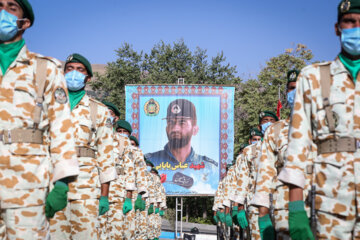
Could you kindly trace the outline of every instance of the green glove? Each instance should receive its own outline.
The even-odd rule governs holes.
[[[140,211],[144,211],[145,209],[145,202],[142,198],[140,194],[139,193],[135,202],[135,211],[139,209]]]
[[[159,208],[155,208],[155,214],[159,213],[160,211],[160,209]]]
[[[304,208],[304,201],[292,201],[294,202],[289,202],[289,230],[291,238],[291,239],[296,240],[309,240],[307,239],[313,240],[314,238],[310,227],[308,218]]]
[[[65,208],[67,204],[67,193],[69,190],[67,184],[61,181],[57,181],[54,186],[53,190],[49,193],[46,199],[46,203],[45,210],[46,217],[51,218],[55,215],[56,212],[61,210]]]
[[[153,204],[151,204],[148,209],[148,215],[150,215],[154,213],[154,208]]]
[[[259,225],[260,232],[261,238],[263,240],[275,240],[275,230],[272,224],[269,214],[266,215],[262,217],[259,217],[258,221]]]
[[[213,217],[213,218],[215,225],[217,225],[219,221],[219,220],[215,214]]]
[[[126,198],[123,206],[123,214],[125,214],[125,215],[130,211],[132,210],[132,200],[130,198]]]
[[[238,210],[238,206],[234,206],[232,210],[232,214],[233,222],[237,225],[239,225],[237,219]]]
[[[221,223],[225,223],[225,213],[223,212],[218,211],[217,214],[217,216],[219,220]]]
[[[109,204],[108,197],[106,196],[101,196],[99,202],[99,214],[100,216],[106,213],[109,209]]]
[[[248,227],[248,222],[246,217],[246,213],[245,210],[240,210],[242,211],[238,212],[237,217],[238,222],[241,228],[244,229]]]
[[[160,212],[160,216],[164,216],[165,214],[164,210],[161,210]]]
[[[231,215],[229,212],[227,215],[226,213],[225,222],[228,227],[232,227],[233,224]]]

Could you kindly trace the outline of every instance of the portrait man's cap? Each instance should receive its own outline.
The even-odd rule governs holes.
[[[122,128],[130,132],[130,134],[132,133],[132,129],[130,123],[124,120],[120,120],[116,122],[116,129],[121,128]]]
[[[272,117],[276,120],[274,121],[278,121],[279,120],[275,113],[271,111],[262,111],[259,115],[259,123],[261,122],[262,118],[266,117],[267,116]]]
[[[175,118],[190,118],[194,120],[197,120],[196,109],[193,103],[185,99],[176,99],[170,103],[167,109],[167,115],[166,119]]]
[[[85,67],[87,70],[88,74],[92,77],[93,75],[92,68],[90,62],[83,56],[77,53],[72,53],[74,54],[69,55],[67,59],[66,58],[65,66],[69,63],[82,63]]]
[[[297,80],[298,74],[299,76],[299,71],[297,69],[293,69],[293,70],[288,71],[287,76],[287,83],[294,82],[298,81]]]
[[[263,135],[261,131],[257,128],[252,128],[250,131],[250,137],[257,136],[263,137]]]
[[[109,109],[113,111],[116,116],[120,117],[120,112],[118,108],[112,103],[111,102],[103,101],[102,103],[108,107]]]
[[[341,18],[344,14],[351,13],[360,13],[360,0],[341,0],[338,6],[338,20],[339,22]]]
[[[129,137],[131,141],[132,139],[136,144],[138,147],[139,145],[138,139],[134,136],[133,135]]]

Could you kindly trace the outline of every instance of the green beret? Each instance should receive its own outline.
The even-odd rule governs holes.
[[[120,128],[127,129],[125,130],[129,131],[130,135],[132,133],[132,129],[130,123],[124,120],[120,120],[116,122],[116,129]]]
[[[159,175],[158,171],[154,168],[152,168],[150,172],[154,172],[158,175]]]
[[[227,172],[233,165],[234,164],[227,164],[226,169]]]
[[[338,6],[338,22],[339,22],[341,18],[344,14],[351,13],[360,13],[360,0],[341,0]]]
[[[103,101],[102,103],[105,105],[114,112],[116,116],[120,117],[120,112],[117,107],[113,104],[109,102]]]
[[[90,62],[83,56],[77,53],[72,53],[74,54],[69,55],[67,59],[66,58],[65,67],[67,63],[82,63],[85,67],[86,68],[88,73],[91,77],[93,76],[92,69]]]
[[[299,76],[299,71],[297,69],[293,69],[293,70],[288,71],[287,76],[287,83],[294,82],[298,81],[297,80],[298,74]]]
[[[151,165],[149,166],[154,167],[154,165],[151,161],[147,160],[145,161],[146,165]]]
[[[138,147],[139,145],[138,139],[134,136],[131,136],[129,137],[131,141],[132,139],[136,144]]]
[[[242,143],[240,146],[240,151],[244,149],[246,147],[250,145],[247,143]],[[258,130],[257,127],[256,129]]]
[[[257,128],[252,128],[250,131],[250,137],[257,136],[263,137],[263,135],[261,131]]]
[[[262,111],[259,115],[259,123],[261,122],[262,118],[266,117],[267,116],[272,117],[277,121],[279,120],[275,113],[271,111]]]
[[[30,20],[31,24],[30,26],[32,26],[35,18],[33,10],[31,5],[28,0],[15,0],[20,6],[22,9],[24,13],[24,18],[26,18]]]

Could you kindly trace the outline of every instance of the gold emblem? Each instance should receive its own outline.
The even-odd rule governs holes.
[[[289,77],[290,77],[291,82],[292,81],[295,81],[297,76],[296,72],[292,72]]]
[[[259,115],[261,119],[262,118],[265,116],[265,112],[261,112]]]
[[[73,60],[73,55],[71,55],[67,58],[66,62],[69,62]]]
[[[351,4],[352,3],[348,0],[346,0],[343,2],[342,3],[340,7],[341,12],[344,13],[350,10]]]
[[[253,130],[251,133],[251,136],[255,136],[256,134],[257,133]]]
[[[181,111],[181,109],[179,105],[178,104],[174,104],[171,109],[171,112],[174,114],[179,114]]]
[[[145,103],[144,108],[145,114],[148,116],[154,116],[158,115],[159,111],[160,111],[160,107],[159,103],[152,98],[150,100]]]

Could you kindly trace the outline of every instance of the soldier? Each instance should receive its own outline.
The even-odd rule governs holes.
[[[120,118],[120,112],[118,108],[112,103],[111,102],[103,101],[103,105],[104,103],[108,108],[109,109],[111,122],[112,122],[114,126],[115,124]]]
[[[110,182],[117,178],[113,153],[113,130],[109,116],[109,112],[105,105],[89,97],[84,90],[85,86],[91,79],[93,75],[91,65],[87,59],[81,55],[76,53],[70,55],[65,62],[65,77],[69,94],[69,99],[71,111],[72,121],[75,127],[75,131],[71,133],[75,138],[76,151],[80,167],[80,173],[78,177],[74,182],[69,184],[68,204],[66,208],[56,213],[54,218],[50,221],[51,227],[51,236],[55,239],[98,239],[98,216],[103,214],[109,209],[108,194]]]
[[[130,141],[132,146],[139,147],[139,143],[137,138],[134,136],[130,136]]]
[[[305,173],[308,166],[313,166],[316,195],[315,201],[316,217],[316,238],[321,239],[360,239],[359,210],[359,192],[360,181],[358,176],[360,152],[359,148],[360,128],[360,113],[358,107],[360,103],[358,74],[360,51],[360,0],[342,0],[338,6],[338,20],[335,26],[335,34],[340,37],[341,51],[336,60],[318,64],[314,64],[304,68],[300,73],[296,88],[295,103],[289,129],[289,140],[286,165],[279,175],[279,179],[290,186],[289,205],[289,230],[292,239],[313,239],[304,207],[303,190],[306,178]],[[312,151],[312,145],[316,143],[318,155],[315,160],[308,161],[308,156]]]
[[[155,185],[155,190],[159,192],[158,197],[156,201],[155,211],[153,215],[154,219],[154,226],[153,224],[154,236],[155,236],[154,240],[159,240],[159,238],[161,234],[161,218],[164,214],[164,210],[166,209],[166,197],[165,190],[162,184],[161,185],[160,177],[158,172],[154,167],[151,171],[152,175],[153,174]]]
[[[274,231],[269,213],[270,213],[269,209],[271,206],[274,211],[274,219],[276,233],[278,239],[289,239],[288,225],[287,221],[288,211],[288,202],[286,201],[288,194],[288,188],[278,181],[277,177],[284,165],[288,141],[288,131],[290,119],[290,115],[287,119],[281,120],[269,127],[265,134],[261,150],[262,154],[261,155],[256,183],[256,191],[254,197],[251,202],[251,204],[259,207],[259,227],[262,239],[274,239],[275,236]],[[296,82],[299,71],[295,70],[290,70],[287,75],[287,100],[288,104],[292,109],[294,102]],[[273,201],[271,202],[270,193],[273,197]]]
[[[146,185],[137,174],[139,162],[143,161],[143,156],[142,152],[131,146],[130,140],[128,136],[132,133],[132,129],[129,123],[123,120],[116,121],[115,129],[116,131],[114,143],[114,150],[116,162],[116,170],[119,178],[110,186],[110,209],[108,213],[101,218],[101,229],[104,231],[100,234],[102,239],[133,239],[135,232],[135,213],[132,200],[135,190],[144,195]],[[144,164],[143,171],[145,171],[145,162]]]
[[[248,206],[252,198],[255,190],[255,183],[258,166],[258,159],[260,155],[261,145],[261,139],[267,127],[278,120],[276,114],[270,111],[262,111],[259,116],[259,127],[252,129],[250,133],[251,137],[249,141],[253,144],[243,149],[243,153],[237,160],[235,168],[235,185],[236,187],[233,195],[230,199],[234,202],[239,204],[237,218],[239,224],[243,229],[249,227],[244,208],[249,212],[249,217],[251,233],[251,239],[261,239],[258,224],[258,209],[252,206]]]
[[[148,233],[148,239],[156,239],[156,232],[157,220],[156,211],[158,204],[158,199],[160,199],[160,181],[158,181],[156,176],[153,174],[157,174],[157,170],[152,166],[154,166],[149,160],[145,163],[147,164],[147,168],[151,167],[150,170],[150,175],[151,175],[149,184],[153,186],[154,191],[154,195],[153,198],[149,198],[148,217],[147,225]]]
[[[51,217],[66,206],[67,202],[68,183],[79,173],[79,169],[74,146],[73,129],[70,116],[70,107],[68,101],[68,94],[60,62],[52,58],[46,57],[29,51],[22,37],[25,31],[34,24],[34,14],[30,3],[26,0],[0,0],[0,145],[0,204],[1,208],[0,225],[0,239],[49,239],[49,223],[46,217]],[[48,194],[50,180],[55,185],[52,191]]]

